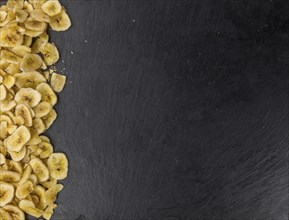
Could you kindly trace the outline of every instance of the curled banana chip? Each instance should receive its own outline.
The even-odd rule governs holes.
[[[52,73],[51,78],[51,86],[54,91],[59,93],[60,92],[62,91],[65,85],[66,81],[66,76],[55,73]]]
[[[52,65],[56,63],[59,59],[59,53],[57,48],[54,44],[50,43],[48,43],[41,45],[41,47],[39,49],[42,54],[43,54],[45,63],[48,65]]]
[[[14,186],[11,184],[4,182],[0,182],[0,206],[2,207],[9,203],[13,198],[14,196]]]
[[[17,198],[22,199],[26,197],[31,194],[34,190],[34,186],[32,182],[28,180],[28,181],[22,184],[17,187],[16,192],[15,194]]]
[[[43,134],[53,123],[58,116],[54,108],[58,100],[57,94],[63,90],[66,82],[66,77],[55,72],[55,68],[50,67],[59,60],[59,52],[56,45],[50,41],[47,28],[49,25],[53,31],[64,31],[71,27],[70,18],[58,0],[8,0],[6,5],[0,6],[0,220],[25,220],[25,214],[48,220],[52,217],[54,210],[57,206],[55,203],[58,193],[63,189],[63,185],[57,182],[67,177],[68,173],[68,159],[64,153],[56,153],[50,139]]]
[[[42,22],[34,19],[30,17],[30,18],[27,19],[25,23],[24,22],[25,28],[26,28],[33,31],[41,31],[41,32],[45,31],[47,27],[47,23],[46,22]]]
[[[31,112],[29,106],[28,106],[24,104],[18,104],[15,108],[15,115],[17,116],[21,116],[24,120],[24,125],[27,127],[31,127],[32,125],[32,117]]]
[[[2,208],[9,213],[13,220],[25,220],[25,215],[23,211],[16,206],[14,205],[6,205]]]
[[[8,150],[8,152],[13,160],[18,162],[19,161],[20,161],[25,157],[27,148],[25,147],[23,147],[19,152],[15,151]]]
[[[30,160],[30,164],[34,173],[37,177],[39,182],[43,182],[48,180],[49,178],[49,172],[47,166],[42,162],[43,161],[37,158]]]
[[[41,210],[36,208],[34,203],[32,201],[25,199],[24,199],[20,201],[19,204],[20,209],[21,209],[26,213],[34,217],[38,218],[43,214],[43,210]]]

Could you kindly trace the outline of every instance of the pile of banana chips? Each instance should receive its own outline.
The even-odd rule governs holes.
[[[49,138],[43,134],[52,124],[58,116],[54,108],[58,99],[56,94],[63,90],[67,79],[63,74],[58,74],[53,65],[59,60],[59,52],[55,44],[49,42],[48,27],[54,31],[65,31],[71,27],[71,21],[65,9],[58,0],[8,0],[5,5],[0,6],[0,220],[25,220],[26,214],[39,218],[50,219],[57,204],[55,203],[58,193],[63,189],[63,185],[58,183],[58,180],[62,180],[68,176],[68,161],[65,153],[55,153]]]

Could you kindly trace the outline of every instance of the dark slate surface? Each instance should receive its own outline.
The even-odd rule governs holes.
[[[54,219],[61,220],[147,220],[288,220],[288,124],[289,2],[277,0],[241,0],[229,1],[202,0],[180,1],[119,1],[65,0],[64,4],[72,17],[73,25],[69,32],[53,33],[52,39],[60,48],[63,62],[58,65],[59,70],[65,67],[64,73],[68,74],[68,83],[57,107],[59,118],[48,132],[57,150],[66,152],[70,162],[70,177],[64,182],[65,188],[60,194]]]

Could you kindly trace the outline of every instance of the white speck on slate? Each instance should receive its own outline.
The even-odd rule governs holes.
[[[73,51],[70,52],[73,56],[74,52]]]
[[[132,22],[135,22],[137,20],[133,19]]]
[[[87,43],[89,41],[85,40],[84,42]]]

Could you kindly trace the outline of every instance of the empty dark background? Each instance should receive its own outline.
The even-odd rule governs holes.
[[[67,33],[52,33],[52,40],[59,46],[62,56],[57,69],[68,75],[68,82],[57,106],[59,117],[48,133],[57,150],[68,154],[70,165],[69,178],[64,181],[65,187],[60,194],[54,219],[59,220],[228,220],[288,220],[288,99],[289,29],[289,2],[284,0],[222,0],[152,1],[148,0],[132,1],[62,0],[72,18],[73,26]]]

